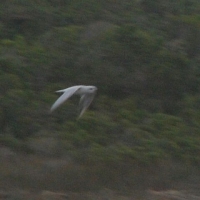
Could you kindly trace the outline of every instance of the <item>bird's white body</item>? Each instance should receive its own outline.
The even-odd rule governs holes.
[[[79,117],[81,117],[87,108],[88,108],[92,101],[96,93],[97,89],[97,87],[95,86],[91,86],[77,85],[79,86],[74,86],[64,89],[56,91],[57,92],[63,92],[63,93],[56,101],[52,106],[51,108],[51,112],[53,111],[62,104],[73,95],[79,95],[81,96],[79,105],[80,107],[80,113]]]

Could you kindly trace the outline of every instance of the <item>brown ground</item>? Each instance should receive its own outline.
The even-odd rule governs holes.
[[[6,147],[0,146],[0,200],[62,200],[66,199],[71,200],[200,200],[200,185],[196,183],[185,185],[175,188],[170,188],[163,190],[152,189],[150,188],[137,189],[127,192],[117,191],[106,188],[99,188],[95,190],[86,189],[80,190],[82,182],[79,185],[77,179],[74,183],[73,187],[71,187],[67,184],[68,180],[65,177],[66,173],[73,168],[72,161],[68,158],[54,158],[46,156],[47,157],[36,155],[30,155],[19,153],[12,151]],[[67,178],[71,178],[70,183],[73,182],[73,175],[67,174]],[[76,192],[76,185],[79,189]]]
[[[116,192],[113,191],[108,189],[104,189],[98,192],[70,192],[68,191],[64,192],[42,191],[31,191],[19,189],[14,189],[10,191],[0,191],[0,200],[54,200],[67,200],[65,199],[72,200],[200,200],[200,196],[193,194],[189,193],[186,191],[166,190],[168,191],[154,191],[152,190],[144,191],[143,195],[139,196],[135,196],[134,194],[130,195],[121,195]]]

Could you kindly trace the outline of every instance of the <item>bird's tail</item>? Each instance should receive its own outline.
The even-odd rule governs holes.
[[[63,90],[57,90],[56,93],[65,92],[65,89],[61,89]]]

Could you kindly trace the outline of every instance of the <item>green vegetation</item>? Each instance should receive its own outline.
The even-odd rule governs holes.
[[[126,170],[125,176],[134,178],[141,169],[150,170],[154,167],[163,166],[163,162],[169,164],[181,163],[188,167],[200,167],[200,161],[200,4],[199,0],[184,0],[178,1],[168,0],[154,1],[142,0],[107,1],[81,0],[74,1],[62,0],[17,0],[3,0],[0,7],[0,143],[13,149],[33,154],[38,151],[29,144],[34,140],[39,141],[45,138],[54,138],[59,144],[49,151],[49,155],[60,156],[68,155],[86,174],[94,166],[89,176],[92,179],[99,176],[101,184],[107,179],[114,185],[117,175],[122,176],[122,171]],[[77,98],[67,102],[53,114],[49,116],[49,108],[58,96],[53,91],[78,84],[93,85],[98,86],[98,93],[91,107],[80,120],[76,120],[77,112]],[[134,167],[138,169],[134,173],[130,170]],[[127,184],[133,183],[129,179]]]

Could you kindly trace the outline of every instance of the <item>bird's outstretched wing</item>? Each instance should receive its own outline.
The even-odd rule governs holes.
[[[92,93],[90,94],[86,94],[82,95],[80,99],[79,106],[80,113],[78,118],[80,118],[89,106],[94,98],[95,94],[96,93]]]
[[[55,110],[57,108],[62,104],[74,94],[78,91],[76,90],[79,90],[80,86],[75,86],[73,87],[72,87],[65,89],[56,91],[59,92],[63,92],[63,93],[55,102],[52,106],[50,110],[51,112]]]

